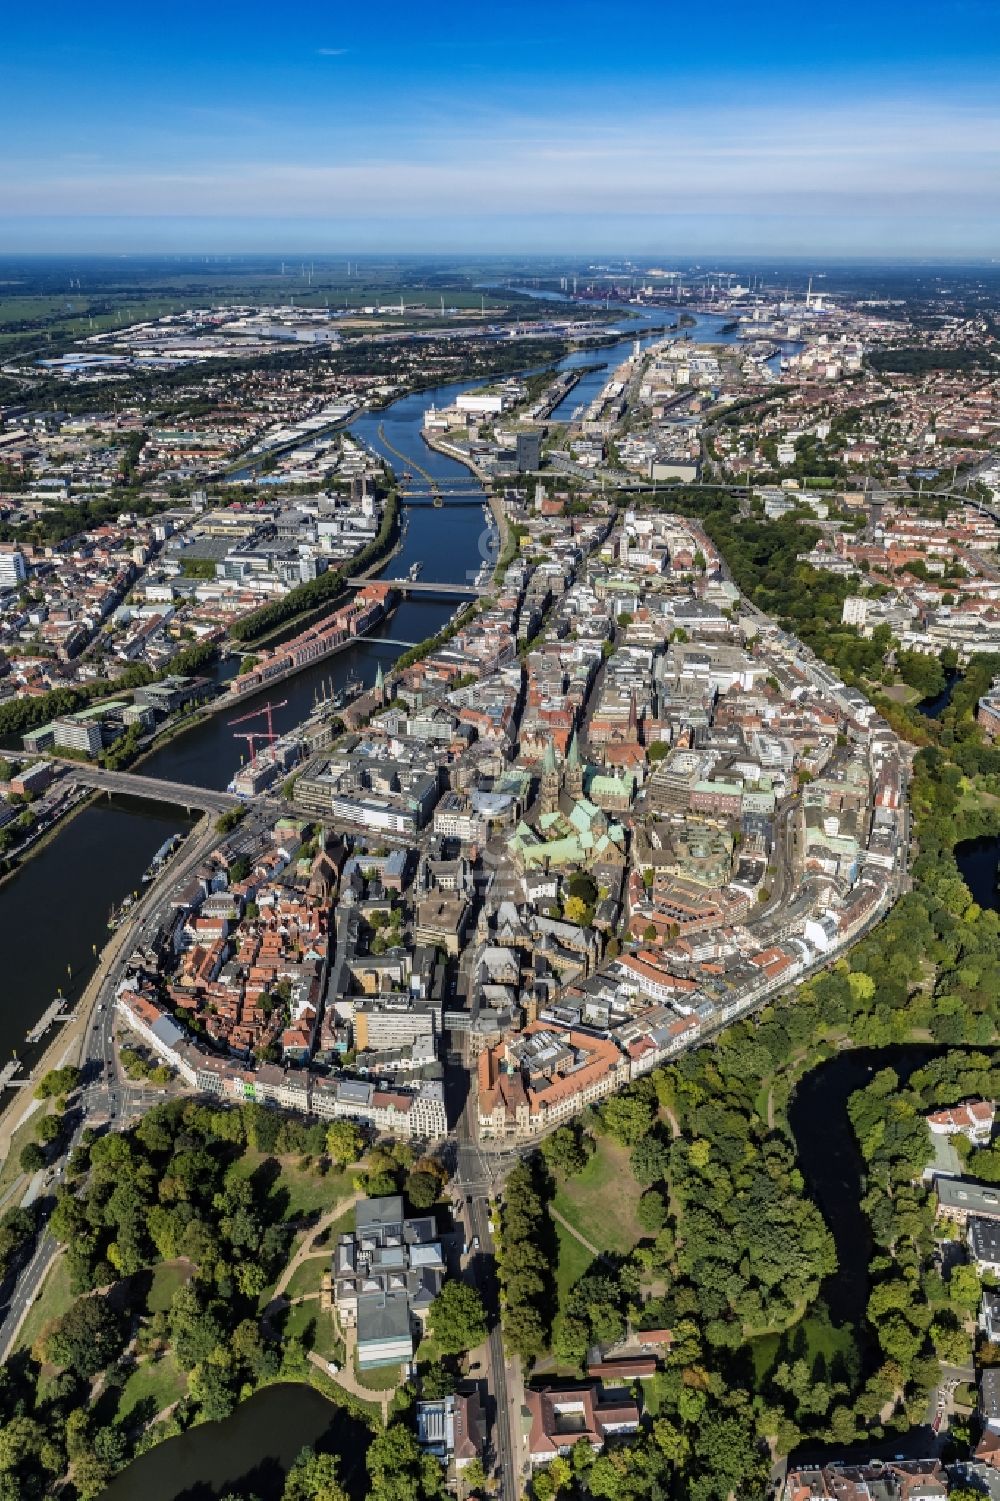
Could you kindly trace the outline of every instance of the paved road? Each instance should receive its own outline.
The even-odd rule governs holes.
[[[6,1361],[23,1322],[52,1263],[60,1249],[59,1243],[46,1232],[42,1232],[31,1260],[19,1277],[12,1297],[4,1312],[0,1328],[0,1362]]]
[[[500,1295],[494,1244],[489,1225],[490,1195],[502,1179],[502,1168],[480,1152],[474,1133],[475,1090],[471,1090],[456,1128],[457,1158],[454,1189],[462,1195],[469,1244],[472,1249],[470,1271],[482,1294],[491,1324],[487,1344],[487,1382],[494,1400],[493,1443],[500,1469],[499,1495],[503,1501],[514,1501],[522,1494],[521,1426],[522,1380],[519,1361],[504,1351],[500,1321]],[[518,1153],[508,1154],[503,1166],[507,1167],[518,1160]]]

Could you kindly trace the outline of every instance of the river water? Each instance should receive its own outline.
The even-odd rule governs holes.
[[[943,1049],[897,1047],[847,1050],[810,1071],[798,1085],[787,1109],[789,1122],[796,1145],[797,1163],[837,1245],[838,1268],[822,1285],[821,1295],[835,1324],[862,1328],[868,1296],[868,1265],[873,1248],[868,1221],[862,1209],[864,1163],[846,1110],[851,1094],[869,1084],[875,1072],[893,1066],[904,1082],[918,1066]]]
[[[47,1038],[34,1048],[22,1045],[25,1033],[58,993],[76,1001],[94,968],[96,955],[107,941],[110,908],[139,887],[142,874],[154,853],[171,834],[191,827],[183,810],[131,799],[114,799],[86,807],[61,830],[51,844],[34,856],[0,890],[0,940],[2,944],[2,1005],[0,1009],[0,1060],[6,1062],[14,1051],[27,1062],[46,1046]]]
[[[107,910],[137,884],[141,871],[168,834],[186,825],[181,812],[157,805],[119,800],[90,807],[0,890],[0,938],[5,956],[0,1004],[0,1058],[7,1057],[59,988],[74,997],[92,970],[94,951],[105,943]],[[364,1434],[353,1421],[306,1386],[272,1387],[244,1404],[224,1424],[205,1425],[162,1445],[130,1466],[108,1489],[105,1501],[211,1501],[238,1483],[267,1501],[279,1497],[283,1475],[302,1444],[313,1443],[347,1455],[345,1474],[355,1495],[365,1494],[360,1468]],[[473,384],[466,381],[403,397],[381,413],[362,414],[349,429],[400,471],[400,452],[443,485],[444,508],[410,507],[401,552],[382,569],[383,577],[402,577],[420,560],[425,580],[468,582],[496,550],[479,498],[467,494],[479,489],[464,466],[426,447],[420,435],[421,416],[428,405],[446,406]],[[865,1299],[868,1236],[857,1206],[859,1162],[843,1106],[851,1091],[865,1082],[870,1059],[854,1053],[826,1064],[802,1083],[792,1104],[792,1120],[807,1178],[836,1234],[842,1267],[823,1291],[835,1321],[859,1319]],[[371,684],[380,661],[385,668],[405,647],[441,629],[455,605],[416,598],[403,603],[375,634],[265,693],[239,702],[239,715],[272,698],[276,729],[287,730],[307,716],[322,685],[341,686],[351,675]],[[580,380],[557,414],[564,419],[598,395],[612,370],[629,356],[637,337],[644,347],[665,333],[699,342],[736,343],[721,316],[700,315],[688,329],[670,331],[677,309],[630,309],[619,342],[599,350],[580,350],[559,363],[561,368],[599,365]],[[214,787],[225,786],[240,762],[227,713],[220,713],[166,745],[140,768],[152,775]]]

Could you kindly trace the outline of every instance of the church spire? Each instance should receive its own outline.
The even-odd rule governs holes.
[[[565,784],[567,793],[576,801],[583,796],[583,768],[581,763],[577,733],[574,726],[568,748]]]
[[[543,813],[555,812],[558,807],[560,784],[560,779],[552,742],[550,738],[546,743],[540,782],[541,806]]]

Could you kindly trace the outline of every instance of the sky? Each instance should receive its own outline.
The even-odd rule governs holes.
[[[773,0],[764,5],[637,0],[626,8],[580,0],[575,3],[382,5],[177,3],[155,8],[104,0],[95,7],[55,0],[44,8],[11,7],[0,40],[0,252],[250,251],[504,253],[545,252],[636,256],[756,254],[1000,259],[1000,0],[847,0],[827,7]]]

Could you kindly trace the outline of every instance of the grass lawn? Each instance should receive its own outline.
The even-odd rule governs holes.
[[[136,1415],[147,1421],[184,1395],[187,1387],[186,1376],[176,1365],[172,1355],[168,1352],[157,1361],[146,1360],[133,1371],[122,1390],[118,1408],[118,1422],[125,1422],[140,1404],[149,1410]]]
[[[559,1303],[563,1305],[570,1289],[584,1274],[594,1259],[586,1248],[560,1223],[552,1221],[558,1242],[557,1286]]]
[[[332,1249],[338,1237],[342,1234],[355,1229],[356,1223],[356,1203],[351,1203],[344,1208],[331,1223],[326,1232],[328,1236],[327,1249],[332,1255]]]
[[[881,692],[892,701],[907,706],[918,703],[923,696],[919,690],[901,682],[890,686],[881,688]]]
[[[332,1312],[320,1310],[317,1301],[315,1314],[316,1322],[314,1349],[324,1359],[331,1360],[342,1366],[345,1359],[345,1351],[343,1341],[336,1332]]]
[[[24,1146],[37,1140],[36,1131],[37,1124],[48,1109],[48,1105],[42,1105],[12,1134],[10,1151],[0,1164],[0,1195],[1,1197],[22,1174],[19,1159]],[[15,1195],[10,1203],[19,1201]]]
[[[284,1201],[283,1216],[284,1220],[295,1220],[324,1212],[353,1191],[353,1179],[349,1174],[338,1170],[332,1170],[322,1176],[315,1172],[305,1171],[298,1167],[296,1157],[274,1158],[262,1153],[249,1150],[236,1163],[237,1170],[242,1176],[250,1177],[269,1161],[277,1162],[279,1170],[270,1191],[271,1197],[281,1197]]]
[[[151,1287],[147,1299],[147,1310],[150,1314],[168,1311],[175,1293],[190,1280],[194,1269],[189,1262],[168,1262],[157,1265],[153,1272]]]
[[[359,1383],[367,1389],[378,1392],[395,1390],[399,1385],[401,1380],[401,1368],[399,1364],[363,1371],[358,1366],[355,1359],[355,1374]]]
[[[763,1381],[779,1358],[798,1358],[789,1354],[788,1341],[797,1341],[802,1334],[806,1338],[803,1356],[810,1367],[818,1355],[822,1355],[828,1364],[839,1354],[849,1358],[854,1345],[853,1333],[849,1327],[837,1328],[833,1325],[825,1305],[821,1302],[816,1304],[810,1314],[783,1334],[777,1333],[763,1334],[752,1339],[750,1345],[758,1385]]]
[[[279,1314],[276,1323],[280,1329],[282,1338],[302,1338],[311,1332],[311,1325],[318,1331],[320,1311],[318,1301],[291,1305]]]
[[[292,1300],[305,1294],[318,1292],[324,1272],[330,1268],[330,1253],[307,1257],[294,1271],[285,1290],[286,1297]]]
[[[23,1349],[30,1348],[49,1322],[62,1316],[75,1300],[70,1288],[70,1278],[68,1264],[65,1256],[61,1255],[54,1262],[47,1274],[38,1297],[28,1313],[17,1339],[16,1348]]]
[[[775,1365],[782,1342],[782,1336],[778,1334],[768,1334],[756,1337],[750,1343],[750,1351],[753,1362],[757,1388],[759,1389],[773,1366]]]
[[[626,1253],[647,1233],[638,1222],[636,1212],[642,1190],[632,1176],[629,1165],[629,1151],[604,1135],[597,1139],[597,1149],[581,1173],[562,1182],[554,1200],[554,1206],[574,1228],[600,1249]]]
[[[281,1316],[280,1323],[282,1337],[305,1338],[309,1347],[324,1359],[331,1359],[341,1363],[344,1356],[343,1347],[335,1332],[332,1313],[321,1310],[318,1299],[293,1305]]]

